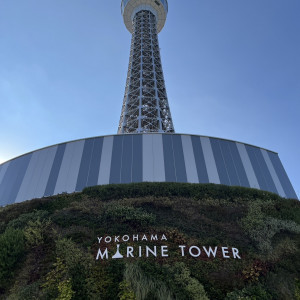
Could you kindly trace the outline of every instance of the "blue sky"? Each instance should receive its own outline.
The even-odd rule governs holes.
[[[171,111],[176,132],[213,136],[236,140],[266,148],[278,152],[298,196],[300,196],[300,138],[299,134],[300,92],[300,0],[191,0],[181,1],[169,0],[169,14],[165,27],[159,36],[163,67]],[[129,56],[130,34],[125,28],[120,12],[120,0],[85,0],[0,0],[0,163],[19,155],[46,146],[70,140],[116,133],[123,99]]]

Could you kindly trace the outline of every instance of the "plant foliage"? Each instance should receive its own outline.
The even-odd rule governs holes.
[[[300,300],[300,202],[294,199],[284,199],[274,194],[253,189],[208,184],[152,183],[135,183],[126,185],[111,185],[86,188],[82,193],[66,194],[14,204],[0,209],[0,299],[14,300],[19,299],[66,299],[147,300],[164,299],[188,300],[227,299],[289,299]],[[113,252],[117,242],[99,242],[98,237],[119,236],[140,234],[140,239],[134,242],[130,240],[126,245],[134,247],[134,256],[122,259],[96,259],[98,249],[107,249]],[[155,256],[139,258],[137,247],[149,245],[158,247],[168,245],[169,257]],[[195,258],[188,255],[191,245],[218,247],[215,258],[208,258],[204,255]],[[222,258],[221,246],[226,246],[231,254],[232,247],[239,248],[241,259]],[[158,240],[150,243],[141,239],[142,234],[156,236],[166,235],[167,241]],[[186,245],[185,256],[178,255],[178,245]],[[125,243],[119,242],[121,246],[120,251],[125,254]]]

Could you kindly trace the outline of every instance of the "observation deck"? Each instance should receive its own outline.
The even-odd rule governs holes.
[[[121,5],[121,13],[123,17],[125,25],[129,32],[133,33],[134,29],[133,28],[133,19],[136,13],[142,10],[148,10],[152,12],[156,16],[157,22],[157,33],[159,33],[164,27],[168,11],[168,4],[167,0],[122,0]]]

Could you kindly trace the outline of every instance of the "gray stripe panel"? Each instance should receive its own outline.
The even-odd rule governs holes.
[[[276,187],[272,177],[265,160],[263,156],[260,148],[253,147],[256,153],[256,157],[260,165],[260,169],[262,170],[263,174],[268,186],[268,190],[274,193],[277,193],[278,195],[278,191]]]
[[[88,175],[87,184],[86,186],[94,186],[98,184],[98,180],[100,165],[102,151],[103,143],[103,138],[95,138],[91,161],[90,170]]]
[[[20,202],[26,200],[31,200],[30,195],[30,189],[33,189],[32,185],[36,186],[36,182],[34,182],[33,178],[36,171],[37,166],[39,162],[40,154],[41,150],[33,153],[24,177],[19,191],[17,196],[15,202]]]
[[[259,148],[251,147],[253,146],[246,145],[246,148],[257,178],[262,190],[270,191],[271,192],[278,193],[278,192],[273,181],[264,159],[261,152]]]
[[[235,165],[235,160],[231,152],[230,146],[231,142],[233,145],[233,142],[226,141],[222,140],[219,140],[219,144],[222,152],[222,154],[229,178],[230,182],[232,186],[240,186],[241,184],[238,174],[237,169]]]
[[[112,153],[111,168],[109,183],[112,184],[116,184],[121,183],[121,175],[122,161],[123,145],[123,141],[124,135],[119,135],[121,136],[116,136],[114,137]]]
[[[31,183],[29,184],[29,188],[27,189],[26,198],[29,199],[29,200],[34,198],[36,189],[37,189],[38,184],[41,177],[41,175],[47,156],[47,149],[42,150],[38,151],[39,155],[36,164],[34,172],[32,175],[31,179]]]
[[[205,137],[200,137],[204,158],[205,161],[208,174],[209,182],[212,183],[220,184],[220,180],[216,165],[215,159],[213,153],[211,145],[209,138]]]
[[[32,154],[29,154],[22,157],[21,157],[19,166],[16,169],[16,181],[14,182],[12,191],[10,194],[10,198],[8,203],[14,203],[19,191],[21,185],[28,167],[30,161],[32,157]]]
[[[240,185],[244,187],[250,187],[250,185],[244,168],[237,146],[235,142],[228,141],[228,145],[230,149],[231,156],[239,179]]]
[[[80,140],[82,141],[72,142],[67,144],[66,147],[63,159],[60,170],[58,175],[57,182],[55,187],[54,194],[58,194],[61,193],[66,192],[70,193],[75,191],[78,174],[83,151],[84,144],[84,140]]]
[[[68,144],[73,148],[73,150],[71,162],[69,168],[68,174],[66,178],[67,179],[66,184],[66,191],[69,193],[76,191],[76,186],[79,170],[83,152],[84,144],[85,140],[83,140],[76,142]],[[65,191],[61,188],[61,192]],[[63,162],[62,165],[63,167]]]
[[[47,184],[50,174],[51,170],[58,147],[54,146],[47,149],[42,152],[45,154],[44,160],[44,164],[40,174],[40,178],[39,178],[37,187],[35,191],[34,198],[40,198],[44,195]]]
[[[209,183],[209,180],[206,165],[205,161],[202,147],[200,137],[194,136],[191,137],[192,142],[195,159],[197,172],[198,176],[198,182],[201,183]]]
[[[298,199],[296,194],[289,179],[283,166],[278,155],[274,153],[268,152],[268,154],[270,158],[277,175],[280,181],[286,195],[286,197],[296,199]]]
[[[148,182],[152,182],[154,181],[161,182],[165,181],[164,156],[163,147],[162,134],[144,134],[143,137],[143,181]]]
[[[36,195],[36,191],[41,188],[45,189],[49,174],[50,170],[50,166],[48,166],[48,171],[45,179],[45,175],[43,172],[48,160],[51,155],[50,150],[54,150],[50,148],[50,149],[39,150],[39,151],[33,153],[19,192],[15,202],[21,202],[25,200],[30,200],[37,197],[42,197],[43,192]],[[54,153],[53,156],[54,159]]]
[[[49,196],[54,194],[54,191],[56,184],[59,172],[63,158],[66,146],[66,144],[60,144],[62,145],[58,145],[54,160],[50,173],[49,177],[45,191],[44,196]]]
[[[177,182],[187,182],[187,177],[184,159],[183,149],[181,137],[180,135],[172,135],[173,144],[173,148],[174,154],[175,164],[176,178]]]
[[[230,185],[231,185],[231,182],[229,176],[224,159],[219,140],[212,138],[210,138],[211,145],[213,152],[217,168],[221,184]]]
[[[122,164],[121,173],[121,182],[124,183],[128,183],[132,182],[132,163],[133,157],[132,159],[133,151],[133,136],[131,135],[127,135],[123,137],[123,142],[122,161],[121,166]]]
[[[80,165],[82,158],[83,151],[84,145],[84,140],[80,140],[82,141],[75,142],[70,144],[73,144],[73,152],[72,159],[69,171],[69,175],[67,177],[67,183],[66,188],[68,193],[76,191],[76,184],[78,176]]]
[[[260,187],[254,171],[249,157],[244,144],[238,143],[236,143],[241,159],[247,176],[249,183],[251,188],[255,188],[260,189]]]
[[[14,171],[17,158],[16,160],[10,161],[10,162],[9,166],[8,166],[4,176],[0,185],[0,206],[7,205],[7,199],[10,192],[9,190],[11,187],[12,182],[14,178]]]
[[[67,143],[60,169],[58,175],[57,180],[54,191],[54,195],[65,192],[67,192],[66,186],[67,178],[67,177],[69,173],[70,166],[72,162],[73,148],[73,144],[71,143]]]
[[[86,188],[88,174],[90,169],[92,155],[94,144],[94,139],[89,139],[85,140],[83,152],[78,176],[76,186],[76,191],[82,191],[85,186]]]
[[[143,162],[143,181],[146,182],[153,182],[154,180],[154,163],[153,144],[153,135],[149,134],[144,134],[143,136],[142,134],[143,150],[143,156],[142,154]]]
[[[261,189],[267,191],[269,190],[268,187],[267,183],[261,170],[260,167],[259,163],[256,157],[256,154],[253,148],[253,147],[246,145],[245,146],[247,152],[257,179],[260,187]]]
[[[142,182],[143,180],[143,155],[142,157],[143,151],[143,142],[142,135],[140,134],[136,135],[133,135],[133,154],[132,173],[132,182]]]
[[[153,134],[153,142],[152,146],[153,156],[153,175],[154,181],[160,182],[162,181],[166,181],[164,165],[163,143],[162,138],[162,134]]]
[[[5,200],[4,201],[4,197],[6,193],[8,188],[9,188],[8,186],[11,182],[13,179],[13,172],[11,171],[14,167],[15,161],[17,160],[12,160],[14,161],[10,161],[10,162],[5,173],[5,177],[4,175],[2,181],[0,184],[0,206],[6,205],[7,204]]]
[[[286,196],[283,189],[281,184],[279,180],[275,170],[270,159],[266,150],[260,149],[264,158],[271,175],[277,190],[280,196],[285,197],[287,197]]]
[[[175,182],[177,181],[176,174],[174,156],[174,151],[173,146],[172,135],[168,134],[164,134],[162,135],[163,143],[164,161],[165,171],[166,181],[169,182]]]
[[[7,162],[7,163],[1,165],[0,176],[0,187],[1,185],[1,184],[6,173],[8,167],[10,163],[11,162]]]
[[[185,164],[187,176],[187,182],[192,183],[199,183],[195,159],[192,142],[191,137],[186,135],[182,135],[181,137]],[[199,138],[199,142],[200,144],[200,140]]]
[[[33,154],[29,154],[21,157],[10,162],[10,164],[7,169],[6,174],[1,184],[1,188],[2,192],[0,192],[0,205],[5,205],[14,203],[15,200],[18,193],[25,174],[30,160],[32,155]]]
[[[105,137],[103,141],[103,145],[101,159],[99,173],[98,180],[98,184],[108,184],[109,182],[110,174],[111,170],[112,152],[114,137],[110,136],[111,137]]]

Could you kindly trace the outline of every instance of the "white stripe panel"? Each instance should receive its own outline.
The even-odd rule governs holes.
[[[38,153],[38,157],[36,163],[35,170],[34,168],[34,173],[32,174],[30,182],[25,196],[26,198],[23,200],[30,200],[34,198],[34,194],[37,187],[38,182],[43,168],[46,157],[47,152],[46,150],[42,150],[37,152]]]
[[[191,136],[183,135],[181,136],[182,142],[185,164],[187,176],[187,182],[192,183],[199,183],[198,174],[197,172],[195,158],[192,143]]]
[[[51,170],[54,160],[56,152],[58,147],[54,146],[45,150],[43,154],[44,163],[40,173],[40,177],[38,180],[38,184],[35,191],[34,196],[34,198],[40,198],[44,196],[44,194],[47,184],[50,174]]]
[[[28,198],[28,192],[33,182],[32,179],[36,169],[37,164],[38,164],[40,153],[40,151],[37,151],[32,154],[28,167],[25,174],[21,185],[17,196],[15,202],[16,203],[18,203],[27,200],[32,200]]]
[[[63,158],[59,172],[56,184],[54,191],[54,195],[59,193],[66,192],[66,183],[70,167],[72,159],[73,151],[74,150],[73,143],[70,143],[66,145],[66,146]]]
[[[165,171],[164,158],[163,147],[162,134],[153,134],[153,142],[152,146],[153,152],[153,179],[158,182],[163,182],[166,180],[165,177]]]
[[[210,183],[213,183],[220,184],[220,180],[216,165],[215,159],[213,153],[211,145],[209,138],[205,137],[200,137],[202,147],[206,166],[209,180]]]
[[[143,136],[142,134],[143,150],[143,155],[142,153],[143,159],[143,181],[146,182],[153,182],[154,180],[154,176],[153,172],[154,166],[153,147],[153,135],[149,134],[144,134]]]
[[[109,184],[111,165],[112,154],[113,142],[113,137],[111,136],[109,137],[104,137],[102,150],[100,166],[98,180],[98,185],[107,184]]]
[[[76,186],[77,181],[83,152],[84,148],[85,140],[82,140],[75,143],[74,144],[74,149],[71,164],[69,171],[69,174],[67,179],[66,188],[68,193],[70,193],[75,192]]]
[[[259,183],[258,182],[254,171],[249,157],[246,149],[244,144],[238,143],[236,143],[241,159],[247,176],[249,183],[251,188],[255,188],[260,189]]]
[[[286,195],[281,184],[276,172],[270,159],[268,154],[266,150],[260,149],[262,153],[269,170],[272,177],[273,181],[280,196],[285,197],[286,197]]]
[[[85,140],[69,143],[67,143],[63,159],[59,173],[54,193],[55,194],[66,192],[70,193],[75,191],[76,184],[82,156],[84,144]]]
[[[1,166],[0,173],[0,184],[1,184],[4,177],[6,173],[8,167],[10,163],[11,162],[9,162],[5,163],[5,164]]]

